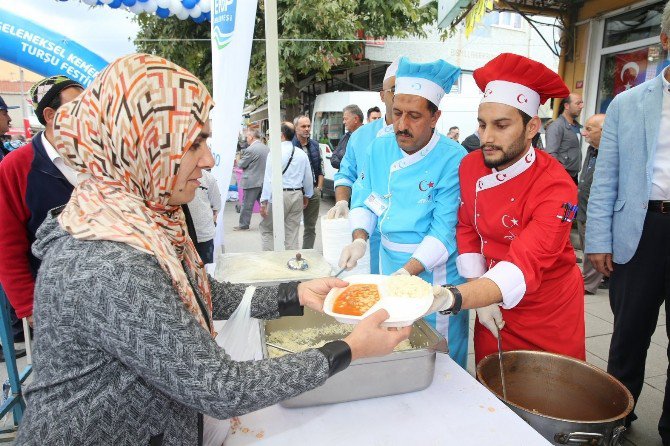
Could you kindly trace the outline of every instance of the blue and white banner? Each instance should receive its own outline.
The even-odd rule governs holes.
[[[9,62],[46,77],[57,75],[63,75],[77,81],[87,87],[97,75],[108,63],[101,57],[68,38],[52,31],[14,14],[0,7],[0,59]]]
[[[212,0],[211,11],[212,63],[213,94],[215,105],[212,114],[212,150],[216,163],[213,172],[216,177],[220,189],[227,191],[230,182],[239,134],[242,125],[244,102],[247,83],[257,4],[257,0]],[[223,211],[218,214],[217,231],[214,241],[217,253],[219,246],[224,245],[223,232]]]

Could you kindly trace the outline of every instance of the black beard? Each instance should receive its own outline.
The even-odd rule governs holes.
[[[526,141],[522,132],[519,138],[512,142],[506,150],[502,150],[501,146],[484,146],[486,147],[492,147],[496,149],[501,150],[502,156],[500,159],[488,161],[485,157],[484,160],[485,166],[489,168],[497,168],[502,165],[506,164],[512,161],[516,161],[516,158],[523,152],[526,147]]]

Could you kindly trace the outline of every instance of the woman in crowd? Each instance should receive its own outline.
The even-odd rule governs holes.
[[[189,72],[159,57],[139,54],[121,58],[107,67],[80,97],[59,109],[55,121],[57,149],[67,163],[90,178],[80,182],[67,206],[53,211],[39,230],[33,251],[42,260],[35,291],[34,381],[26,391],[27,409],[15,444],[195,445],[201,440],[202,413],[221,419],[260,409],[319,386],[356,358],[387,354],[409,335],[409,329],[387,331],[378,325],[389,315],[383,310],[369,317],[348,337],[319,348],[270,360],[233,362],[213,339],[212,319],[227,319],[240,301],[246,287],[210,280],[188,236],[181,206],[193,198],[202,170],[214,165],[205,141],[209,134],[208,115],[213,103],[204,85]],[[252,303],[252,315],[260,319],[302,314],[303,305],[322,311],[323,301],[330,288],[347,284],[332,278],[256,289]]]

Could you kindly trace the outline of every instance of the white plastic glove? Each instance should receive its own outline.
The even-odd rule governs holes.
[[[349,206],[347,200],[340,200],[328,211],[326,219],[347,218],[349,213]]]
[[[480,323],[490,330],[493,335],[497,340],[498,337],[498,329],[500,330],[504,327],[505,323],[503,319],[499,304],[495,303],[485,307],[477,308],[476,311]],[[496,326],[499,328],[496,330]]]
[[[358,238],[360,239],[355,239],[352,243],[344,247],[341,254],[339,262],[339,268],[346,268],[346,270],[350,270],[357,266],[357,261],[363,257],[366,251],[367,247],[367,243],[365,240]]]
[[[391,276],[409,276],[411,275],[404,267],[399,269],[398,270],[391,274]]]
[[[447,310],[453,307],[455,299],[452,293],[447,288],[437,285],[433,285],[433,293],[434,299],[432,305],[426,313],[428,315],[434,313],[438,311],[442,311]]]

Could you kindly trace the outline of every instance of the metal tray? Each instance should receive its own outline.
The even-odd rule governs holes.
[[[448,353],[446,340],[422,319],[414,323],[410,337],[411,349],[392,353],[384,357],[356,360],[345,370],[328,379],[322,386],[280,403],[283,407],[292,408],[306,407],[386,396],[423,390],[432,383],[434,373],[436,352]],[[332,317],[306,309],[303,317],[285,317],[260,324],[264,358],[268,358],[267,336],[277,330],[314,328],[337,323]],[[323,339],[330,341],[336,339]]]

